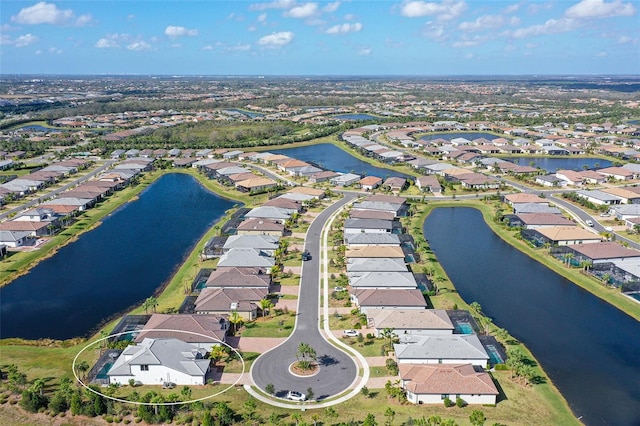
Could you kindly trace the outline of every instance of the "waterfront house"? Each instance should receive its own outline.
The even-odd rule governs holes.
[[[264,177],[255,176],[248,179],[243,180],[235,182],[235,186],[239,191],[244,192],[249,192],[264,191],[273,188],[277,187],[277,182],[272,179]]]
[[[592,244],[588,244],[570,245],[566,246],[567,252],[573,254],[575,260],[579,263],[586,261],[594,264],[613,262],[622,262],[630,260],[635,261],[640,260],[640,251],[633,249],[627,248],[616,242],[610,242],[606,241]]]
[[[291,217],[292,212],[291,210],[268,206],[261,206],[252,209],[245,214],[245,218],[250,219],[267,219],[279,222],[284,224],[285,221]]]
[[[154,313],[138,333],[134,340],[137,343],[142,343],[145,338],[158,339],[167,339],[171,338],[179,340],[210,351],[212,347],[226,341],[226,334],[229,327],[229,322],[225,317],[213,315],[181,314],[162,314]]]
[[[238,267],[219,267],[209,275],[204,287],[229,288],[253,288],[270,290],[271,282],[271,277],[264,268]]]
[[[369,245],[367,246],[357,247],[346,250],[346,258],[399,258],[404,259],[405,255],[401,247],[397,246],[373,246]]]
[[[256,218],[244,220],[239,224],[236,231],[238,235],[265,235],[282,236],[284,232],[284,226],[281,222],[274,220]]]
[[[562,213],[559,208],[548,205],[550,204],[534,203],[523,203],[519,204],[514,204],[514,212],[516,215],[530,213],[548,213],[560,215]]]
[[[5,245],[6,247],[13,248],[21,247],[27,243],[31,234],[32,233],[24,231],[20,231],[4,230],[0,229],[0,245]]]
[[[280,238],[276,236],[266,235],[233,235],[228,237],[222,248],[223,253],[226,253],[232,249],[237,248],[251,248],[260,251],[261,255],[273,256],[275,251],[279,246],[279,242]]]
[[[397,258],[348,258],[346,268],[350,277],[352,272],[360,274],[367,272],[407,272],[408,270],[403,259]]]
[[[371,271],[359,271],[357,272],[347,272],[349,283],[353,289],[358,289],[417,289],[417,283],[412,273],[408,272]]]
[[[367,314],[369,309],[388,309],[397,310],[420,309],[427,309],[427,304],[421,291],[417,289],[385,289],[363,288],[353,290],[350,295],[350,301],[356,305],[363,314]]]
[[[343,187],[349,186],[355,184],[361,179],[360,175],[355,174],[351,173],[345,173],[330,179],[330,184],[334,186]]]
[[[442,404],[445,398],[455,401],[460,397],[466,404],[485,404],[494,405],[499,392],[489,373],[476,371],[473,364],[465,364],[441,365],[410,364],[400,364],[399,369],[402,389],[406,390],[406,396],[408,401],[415,404]]]
[[[449,335],[400,335],[400,343],[393,344],[397,363],[400,364],[463,364],[470,363],[476,366],[486,368],[489,357],[476,334],[453,334]]]
[[[559,214],[547,213],[522,213],[517,215],[517,222],[512,222],[512,225],[516,224],[527,229],[535,229],[553,226],[575,226],[575,223]]]
[[[526,231],[539,241],[553,245],[557,245],[590,244],[600,242],[603,238],[597,234],[576,226],[553,226]]]
[[[269,291],[264,288],[228,288],[206,287],[200,293],[195,302],[194,311],[199,314],[228,315],[236,311],[244,320],[253,320],[257,317],[259,301],[267,297]]]
[[[416,186],[422,191],[426,191],[434,193],[441,193],[443,188],[435,176],[422,176],[417,178],[416,179]]]
[[[206,356],[206,349],[177,339],[146,339],[134,346],[129,346],[122,352],[108,372],[110,384],[127,385],[131,379],[146,385],[161,385],[165,382],[170,382],[180,385],[204,385],[206,376],[209,371],[210,361]]]
[[[232,248],[224,253],[220,258],[218,263],[218,267],[254,267],[265,268],[268,274],[271,270],[271,269],[275,264],[275,259],[260,251],[253,248]]]
[[[445,310],[433,309],[416,310],[416,309],[407,310],[387,309],[369,309],[367,312],[368,326],[373,328],[375,337],[380,337],[385,328],[391,328],[397,336],[405,335],[426,334],[432,335],[443,334],[453,334],[454,326],[451,320]]]

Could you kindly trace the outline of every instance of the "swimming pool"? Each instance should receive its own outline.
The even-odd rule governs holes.
[[[631,292],[623,293],[627,296],[633,299],[638,302],[640,302],[640,292],[634,291],[635,292]]]
[[[458,334],[474,334],[474,332],[472,326],[468,323],[461,322],[456,324],[455,328],[455,332]]]
[[[497,350],[494,345],[487,345],[485,349],[486,349],[490,359],[489,358],[489,363],[492,365],[500,364],[504,363],[504,362],[500,354]]]
[[[107,374],[109,370],[110,370],[113,364],[114,363],[108,362],[103,365],[99,371],[96,376],[96,379],[107,379],[109,378]]]

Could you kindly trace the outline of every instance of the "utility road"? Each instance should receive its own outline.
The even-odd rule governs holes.
[[[304,262],[301,277],[296,326],[291,336],[279,346],[263,354],[253,363],[251,371],[253,382],[263,390],[271,383],[274,387],[276,396],[284,398],[288,390],[301,392],[307,394],[307,389],[311,388],[313,392],[313,399],[322,400],[343,392],[354,382],[358,372],[356,365],[350,356],[326,341],[319,331],[320,263],[320,235],[325,224],[332,214],[344,205],[355,198],[358,194],[346,194],[346,196],[326,209],[313,221],[308,230],[304,247],[312,254],[312,259]],[[297,361],[296,355],[299,343],[307,343],[316,351],[319,370],[317,374],[307,377],[296,376],[290,372],[290,366]]]

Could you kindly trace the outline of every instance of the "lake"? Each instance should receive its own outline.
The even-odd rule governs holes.
[[[381,118],[377,117],[367,114],[343,114],[339,115],[333,115],[329,117],[337,119],[353,121],[366,120],[374,120],[379,119]]]
[[[550,173],[554,173],[558,170],[571,170],[580,171],[584,170],[584,166],[587,166],[587,169],[593,169],[609,167],[613,164],[610,160],[598,158],[590,158],[568,157],[561,157],[544,158],[538,157],[500,157],[503,159],[524,166],[530,166],[543,169]]]
[[[437,208],[427,218],[424,224],[424,231],[431,247],[460,294],[468,304],[475,301],[481,304],[483,311],[499,326],[505,328],[531,350],[544,369],[569,403],[575,415],[588,425],[640,425],[640,323],[510,246],[493,233],[485,223],[480,212],[471,208]]]
[[[163,176],[141,193],[138,200],[127,203],[103,221],[99,227],[80,236],[78,240],[60,249],[57,254],[41,262],[28,273],[0,289],[1,338],[20,337],[27,339],[49,338],[62,339],[88,335],[103,321],[134,306],[139,305],[170,279],[175,270],[182,264],[197,242],[234,203],[209,192],[190,175],[176,173]]]
[[[376,167],[351,155],[347,152],[339,148],[332,144],[316,144],[301,147],[282,149],[270,150],[271,153],[286,155],[292,158],[312,163],[324,169],[345,173],[352,173],[364,175],[373,175],[384,179],[389,176],[398,176],[408,178],[412,177],[390,169]]]

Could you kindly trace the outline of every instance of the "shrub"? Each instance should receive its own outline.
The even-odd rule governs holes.
[[[466,406],[467,404],[462,398],[458,397],[456,399],[456,406],[460,408],[462,408]]]
[[[448,408],[448,407],[452,407],[454,404],[452,400],[448,397],[445,397],[443,401],[444,402],[444,406]]]
[[[374,337],[375,336],[371,333],[367,333],[366,338],[369,339],[373,339]]]

